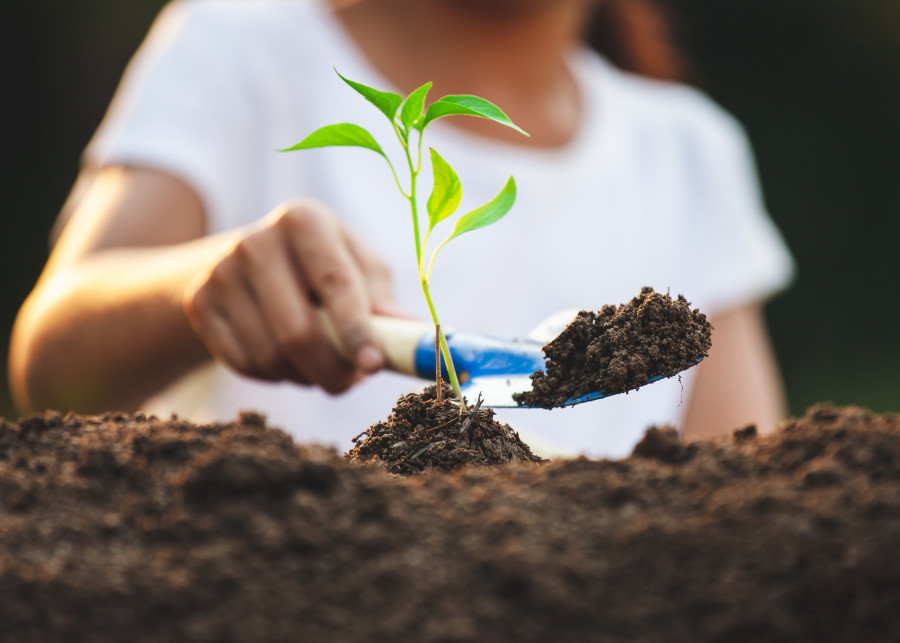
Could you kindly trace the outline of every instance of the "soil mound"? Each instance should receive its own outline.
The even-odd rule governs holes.
[[[786,424],[773,436],[756,436],[750,427],[723,441],[682,444],[670,429],[652,430],[630,458],[618,461],[569,460],[534,466],[515,465],[412,476],[388,476],[382,468],[355,466],[328,449],[298,445],[251,413],[234,423],[200,426],[133,415],[82,416],[53,414],[0,424],[0,641],[328,641],[333,642],[440,641],[777,642],[900,641],[900,556],[900,416],[877,416],[859,409],[822,406]]]
[[[442,403],[436,403],[436,387],[432,385],[421,394],[411,394],[401,397],[388,420],[374,425],[364,434],[354,439],[356,445],[346,456],[353,463],[382,463],[390,473],[408,474],[431,470],[449,471],[465,465],[492,466],[514,462],[537,462],[542,459],[531,453],[530,449],[508,425],[502,425],[494,420],[494,411],[477,403],[474,407],[461,412],[450,387],[444,384]]]
[[[597,391],[610,395],[636,389],[655,379],[670,377],[694,365],[709,353],[711,328],[704,314],[695,309],[680,294],[675,300],[644,286],[639,296],[620,306],[605,305],[599,312],[581,311],[565,330],[543,348],[546,359],[546,371],[537,371],[531,376],[533,384],[532,391],[514,394],[513,399],[520,404],[550,409],[561,406],[569,400]]]

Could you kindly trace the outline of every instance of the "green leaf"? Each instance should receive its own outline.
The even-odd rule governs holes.
[[[427,203],[427,208],[429,219],[429,230],[433,229],[437,224],[453,214],[459,206],[462,195],[461,183],[455,171],[434,149],[430,148],[431,159],[434,178],[434,186]]]
[[[370,149],[387,158],[382,149],[369,132],[360,126],[350,123],[340,123],[342,124],[329,125],[316,130],[300,142],[291,147],[279,150],[283,152],[333,146],[355,146]]]
[[[514,178],[510,177],[500,193],[489,202],[464,215],[458,220],[453,232],[446,241],[454,238],[462,234],[494,223],[502,218],[512,207],[516,198],[516,186]]]
[[[500,108],[485,99],[472,95],[449,95],[441,98],[429,105],[422,125],[422,129],[431,122],[439,118],[452,115],[470,115],[488,119],[511,128],[527,136],[531,136],[512,122]]]
[[[348,79],[341,75],[335,68],[335,71],[341,79],[375,106],[393,123],[399,108],[403,100],[401,95],[391,92],[385,92]]]
[[[422,114],[426,97],[428,92],[432,86],[432,82],[429,81],[415,90],[407,97],[402,106],[401,113],[401,121],[406,129],[408,131]]]

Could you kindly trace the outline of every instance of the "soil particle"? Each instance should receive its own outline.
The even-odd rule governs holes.
[[[736,441],[752,440],[756,438],[758,434],[757,427],[755,424],[749,424],[744,427],[733,432],[733,436]]]
[[[684,445],[670,429],[652,430],[631,457],[618,461],[562,460],[538,466],[467,467],[412,476],[387,475],[384,467],[358,466],[329,449],[299,445],[260,420],[204,425],[119,414],[86,417],[49,415],[0,424],[0,642],[327,641],[331,642],[570,641],[713,643],[762,641],[805,643],[900,641],[900,556],[900,415],[875,415],[861,409],[820,406],[767,435],[742,435]]]
[[[670,377],[692,366],[709,353],[711,328],[704,314],[695,309],[680,295],[675,299],[644,286],[639,296],[620,306],[604,306],[599,312],[581,311],[563,332],[543,348],[546,359],[546,370],[532,374],[533,389],[529,391],[512,395],[515,401],[526,406],[549,408],[559,407],[568,401],[597,391],[610,395],[636,389],[646,384],[653,378]]]
[[[679,434],[675,428],[669,426],[665,426],[660,428],[654,427],[649,428],[642,439],[637,443],[633,450],[633,456],[658,460],[662,462],[679,463],[689,460],[694,454],[696,450],[693,445],[685,445],[681,442]]]
[[[508,425],[502,425],[494,420],[493,410],[478,403],[461,411],[449,386],[444,384],[442,403],[437,404],[434,385],[428,387],[420,394],[411,394],[401,397],[387,421],[374,424],[364,435],[353,440],[356,444],[346,457],[353,463],[380,463],[392,474],[410,474],[431,470],[450,471],[465,465],[492,466],[514,462],[536,462],[541,461]]]

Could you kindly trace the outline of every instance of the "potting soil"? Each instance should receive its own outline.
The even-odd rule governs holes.
[[[583,311],[554,339],[542,348],[546,358],[546,370],[532,374],[532,390],[512,395],[515,401],[526,406],[549,408],[559,407],[569,400],[597,391],[610,395],[634,390],[646,384],[653,378],[670,377],[694,365],[708,354],[711,343],[711,328],[704,314],[693,308],[681,294],[675,299],[644,286],[639,295],[621,306],[605,305],[599,312]]]

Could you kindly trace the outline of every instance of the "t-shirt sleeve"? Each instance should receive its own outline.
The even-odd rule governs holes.
[[[253,170],[244,151],[257,140],[250,97],[242,80],[244,53],[229,35],[228,24],[206,3],[180,0],[168,5],[157,19],[147,37],[130,63],[103,122],[86,149],[82,161],[85,167],[124,165],[149,167],[167,172],[183,180],[195,190],[204,204],[209,232],[214,233],[234,226],[243,219],[241,213],[253,204]]]
[[[765,206],[754,158],[747,136],[737,121],[710,103],[706,113],[708,117],[699,140],[701,144],[692,152],[698,156],[689,163],[694,175],[687,180],[699,188],[693,191],[692,224],[685,227],[687,236],[682,245],[697,260],[685,262],[686,269],[695,272],[686,280],[700,287],[691,296],[693,303],[712,315],[748,303],[767,299],[790,284],[795,274],[794,260]]]

